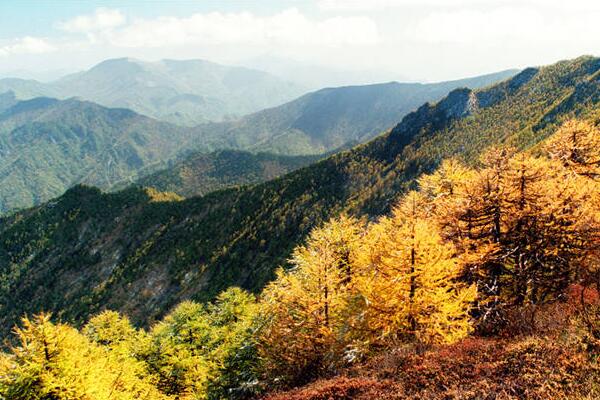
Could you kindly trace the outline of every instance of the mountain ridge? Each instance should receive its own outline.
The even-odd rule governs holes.
[[[351,143],[361,142],[388,128],[423,100],[433,100],[446,94],[448,89],[465,84],[477,86],[505,77],[501,73],[433,86],[414,84],[388,84],[327,89],[310,94],[286,104],[253,114],[238,121],[206,124],[191,128],[178,126],[151,118],[126,108],[109,108],[90,101],[74,97],[61,100],[49,97],[38,97],[19,101],[13,91],[0,95],[0,154],[5,155],[0,160],[0,212],[34,205],[60,194],[73,184],[84,183],[98,186],[105,190],[131,182],[183,158],[191,151],[209,152],[225,148],[283,155],[316,155],[334,151]],[[273,178],[273,174],[246,176],[238,175],[231,183],[256,183],[258,176]],[[289,159],[280,164],[286,172],[300,165]],[[211,179],[208,187],[225,187]],[[17,162],[15,145],[22,152]],[[136,64],[125,63],[126,67],[139,68]],[[25,137],[35,141],[26,146]],[[118,140],[124,133],[127,143]],[[173,135],[174,141],[167,143],[169,135]],[[157,147],[148,147],[159,142],[164,143]],[[46,136],[47,144],[40,142]],[[111,153],[113,147],[119,150]],[[125,123],[121,127],[117,121]],[[206,193],[204,189],[196,193]]]
[[[408,113],[427,101],[437,101],[453,89],[461,87],[481,88],[510,77],[515,73],[514,69],[472,78],[431,84],[393,82],[377,84],[326,88],[306,94],[288,103],[245,116],[236,121],[205,125],[206,129],[223,139],[228,147],[295,155],[321,153],[337,148],[348,142],[363,142],[390,128]],[[272,132],[278,132],[278,136],[273,137]]]

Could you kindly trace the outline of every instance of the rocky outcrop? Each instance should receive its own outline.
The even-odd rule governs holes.
[[[450,125],[452,121],[471,115],[479,106],[477,98],[475,94],[472,90],[465,88],[452,90],[444,99],[435,104],[426,103],[414,112],[407,115],[392,131],[389,137],[389,142],[398,144],[410,139],[424,130],[432,131],[442,129]]]

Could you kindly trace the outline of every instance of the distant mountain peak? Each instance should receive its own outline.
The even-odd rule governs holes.
[[[144,63],[144,62],[138,59],[130,57],[120,57],[118,58],[113,58],[104,60],[94,65],[91,69],[96,68],[94,67],[106,66],[122,64],[129,64],[133,63],[136,64],[140,64]]]
[[[144,69],[143,62],[132,58],[117,58],[113,59],[109,59],[101,62],[97,64],[82,74],[90,73],[105,72],[111,74],[133,73],[140,72]],[[75,75],[81,76],[81,73]]]

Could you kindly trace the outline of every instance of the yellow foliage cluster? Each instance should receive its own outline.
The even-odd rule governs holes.
[[[419,179],[419,191],[408,192],[394,207],[392,215],[370,223],[350,217],[342,216],[313,231],[305,244],[296,249],[291,260],[292,270],[279,270],[276,279],[263,292],[263,310],[268,319],[260,344],[267,367],[273,374],[299,382],[309,379],[345,359],[352,359],[366,350],[399,342],[450,343],[465,337],[475,328],[483,330],[501,328],[506,310],[525,305],[535,305],[563,299],[569,286],[596,272],[600,228],[598,170],[600,163],[600,130],[589,122],[575,121],[564,125],[547,145],[547,157],[536,157],[507,148],[493,148],[482,155],[480,168],[470,169],[455,160],[444,161],[436,172]]]
[[[204,306],[188,301],[181,304],[148,332],[134,328],[126,318],[113,311],[105,311],[92,318],[80,331],[68,325],[50,322],[50,315],[42,314],[31,319],[23,318],[22,327],[15,329],[16,344],[10,347],[10,353],[0,355],[0,399],[23,400],[47,399],[66,400],[115,400],[220,399],[234,392],[241,398],[248,396],[254,379],[254,349],[251,335],[257,305],[253,296],[237,288],[232,288],[221,294],[213,304]]]
[[[165,398],[155,387],[149,378],[143,376],[143,366],[121,352],[97,344],[89,340],[75,329],[67,325],[51,323],[48,315],[40,315],[31,320],[25,317],[22,328],[15,329],[20,344],[12,348],[12,354],[0,357],[0,370],[2,374],[0,381],[0,394],[2,398],[19,400],[46,399],[161,399]]]

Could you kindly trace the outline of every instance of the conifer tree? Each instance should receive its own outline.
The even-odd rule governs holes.
[[[77,399],[96,399],[100,400],[117,399],[127,400],[140,399],[162,399],[166,398],[141,374],[140,366],[132,359],[123,357],[103,347],[89,341],[75,329],[66,325],[51,323],[49,315],[38,315],[32,319],[24,318],[22,327],[15,330],[19,343],[11,348],[11,355],[4,357],[0,363],[0,397],[8,399],[62,399],[66,400]]]
[[[147,348],[142,351],[141,355],[147,366],[149,374],[153,376],[158,388],[165,394],[177,396],[184,398],[191,398],[195,395],[205,393],[211,371],[214,367],[207,358],[203,356],[203,350],[210,340],[210,329],[209,322],[204,309],[201,305],[190,301],[185,301],[180,304],[160,322],[152,327],[149,333],[150,339]]]
[[[391,218],[384,218],[370,228],[365,241],[366,247],[361,250],[361,273],[356,287],[364,300],[364,311],[361,317],[372,342],[382,339],[417,340],[428,343],[443,342],[452,342],[466,335],[470,330],[469,304],[475,299],[475,289],[457,281],[461,268],[452,245],[444,243],[436,228],[426,220],[427,204],[420,194],[411,191],[395,209]]]
[[[262,337],[261,352],[266,361],[266,369],[288,380],[300,380],[307,379],[325,368],[326,360],[336,346],[340,331],[345,325],[347,309],[355,274],[355,254],[361,232],[361,223],[356,219],[343,216],[311,232],[306,244],[297,248],[294,252],[291,262],[293,269],[289,271],[279,270],[275,281],[266,287],[263,294],[263,313],[269,317]]]
[[[147,347],[139,353],[147,366],[148,373],[152,376],[163,393],[184,398],[216,399],[225,397],[230,398],[242,398],[253,392],[258,370],[255,339],[256,331],[255,323],[257,308],[257,304],[253,296],[238,288],[230,288],[218,296],[214,303],[204,306],[187,300],[178,306],[150,331]]]
[[[208,385],[208,398],[216,400],[226,398],[230,399],[247,398],[257,392],[260,369],[257,346],[258,333],[258,305],[254,296],[239,288],[233,287],[221,293],[213,303],[209,305],[207,310],[212,330],[209,356],[214,362],[216,370],[212,375]]]

